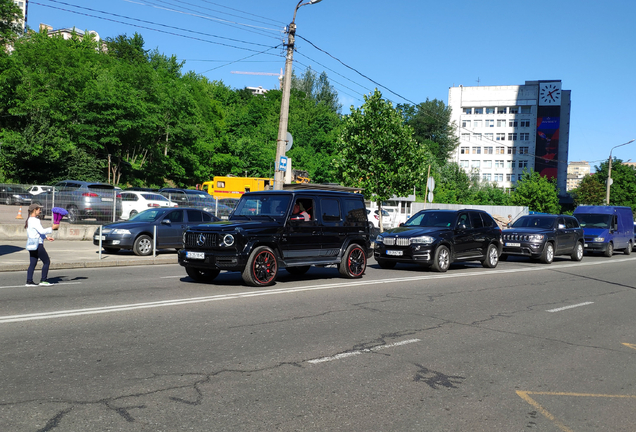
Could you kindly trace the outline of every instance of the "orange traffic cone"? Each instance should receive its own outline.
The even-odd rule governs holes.
[[[21,205],[18,212],[18,213],[16,217],[16,219],[23,219],[22,214],[22,210]]]

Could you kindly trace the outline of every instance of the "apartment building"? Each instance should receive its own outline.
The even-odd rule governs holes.
[[[14,3],[21,9],[23,18],[20,22],[23,34],[25,32],[26,28],[27,16],[28,4],[28,0],[14,0]]]
[[[556,178],[560,196],[567,197],[566,189],[570,115],[570,90],[562,90],[560,80],[541,80],[537,81],[526,81],[524,85],[453,87],[449,88],[448,106],[452,109],[451,121],[455,124],[460,143],[452,159],[468,172],[478,176],[483,181],[494,183],[505,189],[513,189],[524,170],[534,170],[547,177]]]
[[[577,188],[580,184],[583,178],[591,173],[591,167],[589,163],[585,161],[577,161],[575,162],[569,162],[567,170],[567,191]]]

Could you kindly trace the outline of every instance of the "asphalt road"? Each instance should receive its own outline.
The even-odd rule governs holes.
[[[633,431],[636,423],[636,327],[633,319],[636,290],[636,256],[615,255],[611,258],[586,256],[580,264],[558,257],[551,266],[511,259],[490,270],[475,264],[454,266],[444,275],[405,265],[382,271],[372,262],[363,280],[340,279],[337,269],[314,269],[298,279],[282,271],[278,284],[264,290],[243,285],[239,274],[221,274],[214,285],[194,283],[178,265],[59,270],[50,273],[57,286],[24,288],[24,272],[3,273],[0,285],[0,431],[512,431]]]

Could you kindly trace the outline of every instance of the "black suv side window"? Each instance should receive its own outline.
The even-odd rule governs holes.
[[[579,228],[579,226],[578,222],[575,218],[571,218],[569,217],[565,219],[566,224],[566,228],[571,229],[575,228]]]
[[[323,222],[337,222],[341,220],[340,208],[339,201],[336,199],[321,198],[320,202],[322,211],[322,218]]]
[[[181,210],[174,210],[166,215],[164,219],[168,219],[169,220],[173,223],[183,222],[183,211]]]
[[[350,224],[361,223],[367,223],[366,209],[362,200],[346,199],[343,201],[344,207],[345,219],[346,223]]]
[[[200,211],[196,210],[187,210],[188,216],[188,221],[191,222],[201,222],[203,221],[202,214]]]
[[[482,219],[485,227],[492,227],[496,226],[496,223],[492,217],[487,213],[480,213]]]
[[[473,226],[473,228],[477,229],[485,227],[483,221],[481,217],[481,213],[477,212],[471,212],[470,214]]]
[[[468,213],[461,213],[458,218],[457,225],[455,226],[459,229],[468,229],[472,228],[472,226]]]

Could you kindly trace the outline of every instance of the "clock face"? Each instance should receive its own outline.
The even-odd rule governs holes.
[[[561,101],[561,83],[540,83],[539,94],[539,99],[540,105],[560,105]]]

